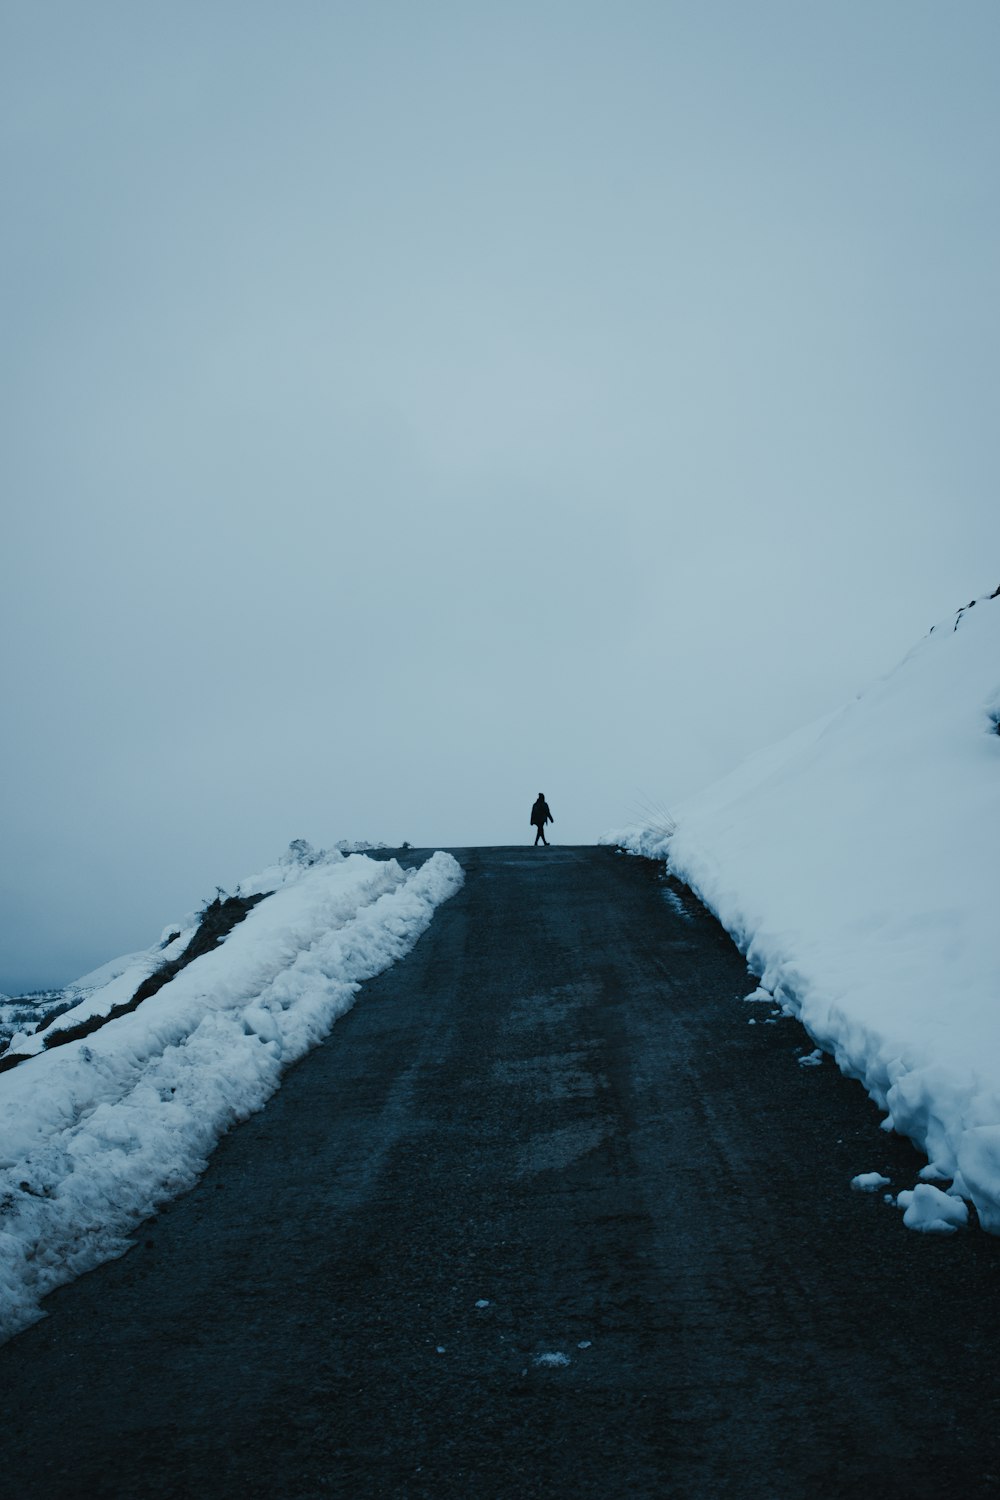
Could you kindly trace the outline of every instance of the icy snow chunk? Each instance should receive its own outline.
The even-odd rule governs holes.
[[[282,1033],[277,1018],[262,1005],[251,1006],[244,1012],[243,1027],[246,1034],[258,1036],[263,1043],[276,1043],[280,1054],[281,1049]]]
[[[877,1172],[871,1172],[858,1174],[851,1179],[851,1188],[858,1192],[873,1193],[890,1184],[891,1179]]]
[[[570,1359],[565,1353],[558,1351],[554,1351],[536,1354],[533,1358],[533,1362],[537,1367],[554,1368],[567,1367],[570,1363]]]
[[[772,993],[759,986],[755,991],[742,997],[744,1003],[769,1003],[773,1004],[774,998]]]
[[[578,1342],[577,1347],[582,1350],[589,1349],[592,1345],[592,1341],[588,1340],[582,1340]]]
[[[475,1306],[477,1310],[483,1310],[487,1308],[491,1305],[489,1299],[480,1299],[476,1301]]]
[[[907,1227],[921,1232],[938,1233],[953,1233],[958,1227],[968,1225],[968,1209],[964,1202],[954,1198],[927,1183],[918,1183],[913,1190],[906,1190],[899,1193],[897,1201],[898,1206],[905,1210],[903,1223]]]
[[[798,1058],[798,1063],[800,1067],[813,1067],[821,1065],[823,1058],[823,1053],[821,1049],[817,1048],[812,1052]]]

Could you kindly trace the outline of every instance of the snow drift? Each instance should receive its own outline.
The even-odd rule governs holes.
[[[50,1289],[130,1247],[130,1232],[161,1203],[193,1185],[220,1135],[263,1105],[278,1086],[283,1070],[323,1038],[335,1020],[352,1005],[360,984],[407,952],[428,925],[437,905],[457,891],[464,877],[454,858],[439,851],[414,871],[404,871],[396,861],[313,853],[299,841],[281,863],[241,886],[243,896],[267,894],[215,949],[197,958],[130,1013],[116,1016],[87,1037],[44,1050],[44,1035],[16,1038],[8,1053],[26,1053],[23,1063],[0,1075],[0,1340],[40,1317],[38,1302]],[[166,929],[164,946],[114,962],[68,989],[76,1004],[52,1024],[58,1028],[106,1015],[192,937],[192,919]]]
[[[810,1033],[887,1113],[886,1126],[907,1135],[928,1155],[931,1175],[955,1179],[955,1190],[973,1201],[985,1228],[1000,1234],[1000,862],[997,851],[1000,800],[1000,599],[995,593],[937,627],[888,675],[844,709],[767,750],[676,809],[676,828],[636,827],[606,837],[634,852],[668,860],[671,871],[690,886],[732,934],[765,988],[798,1014]]]

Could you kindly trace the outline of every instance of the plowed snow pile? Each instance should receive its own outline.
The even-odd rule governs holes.
[[[221,1134],[267,1102],[286,1067],[324,1037],[335,1020],[352,1005],[360,984],[406,953],[429,924],[437,905],[460,888],[463,872],[452,856],[438,852],[415,871],[362,856],[318,855],[299,844],[283,862],[243,885],[243,895],[269,893],[215,950],[201,955],[130,1013],[119,1016],[84,1038],[42,1051],[35,1037],[10,1048],[28,1054],[18,1066],[0,1075],[0,1340],[39,1317],[38,1303],[48,1290],[128,1248],[130,1232],[162,1202],[194,1184]],[[70,988],[80,1005],[59,1017],[57,1027],[106,1013],[191,935],[190,919],[172,944],[118,961]]]
[[[763,753],[675,810],[676,830],[635,827],[607,837],[634,852],[665,859],[732,933],[763,985],[797,1013],[811,1034],[888,1114],[887,1123],[925,1149],[936,1176],[955,1178],[955,1190],[974,1201],[985,1228],[1000,1231],[1000,600],[995,594],[935,628],[892,673],[839,712]]]

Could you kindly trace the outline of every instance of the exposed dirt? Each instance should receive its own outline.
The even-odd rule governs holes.
[[[166,962],[138,986],[134,994],[126,1001],[101,1014],[96,1014],[73,1024],[50,1031],[44,1041],[44,1051],[90,1036],[110,1022],[137,1009],[140,1004],[153,996],[194,960],[216,948],[234,927],[244,920],[250,911],[265,898],[267,892],[251,896],[219,896],[205,908],[194,936],[179,956]],[[15,1054],[8,1057],[0,1057],[0,1073],[32,1060],[30,1054]],[[39,1031],[65,1011],[65,1007],[56,1010],[39,1024]]]
[[[874,1106],[832,1066],[798,1067],[811,1044],[797,1024],[741,999],[755,985],[725,934],[679,886],[668,890],[654,866],[600,849],[458,850],[469,879],[408,957],[367,986],[325,1043],[294,1069],[266,1109],[223,1141],[198,1187],[144,1227],[133,1252],[48,1298],[49,1318],[0,1349],[4,1413],[4,1497],[411,1497],[416,1500],[567,1495],[801,1500],[816,1496],[927,1500],[1000,1494],[1000,1389],[996,1368],[1000,1242],[975,1231],[944,1239],[908,1233],[896,1208],[849,1189],[852,1175],[875,1169],[910,1187],[922,1162],[905,1142],[881,1132]]]

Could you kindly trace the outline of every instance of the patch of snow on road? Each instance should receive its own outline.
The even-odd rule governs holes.
[[[888,1117],[888,1125],[913,1140],[976,1206],[984,1228],[1000,1234],[1000,863],[995,850],[1000,821],[1000,591],[935,628],[893,671],[841,710],[796,733],[675,809],[675,832],[647,825],[605,837],[636,853],[668,860],[670,873],[685,882],[725,926],[747,957],[749,968],[849,1076],[859,1078]]]
[[[326,1036],[335,1020],[352,1006],[360,985],[406,953],[429,924],[436,907],[460,887],[464,875],[453,857],[440,851],[412,872],[395,862],[336,854],[281,867],[270,895],[252,910],[218,948],[196,959],[136,1010],[111,1021],[90,1036],[35,1055],[0,1077],[0,1340],[40,1317],[38,1302],[51,1289],[128,1248],[130,1232],[161,1203],[194,1185],[221,1134],[262,1106],[279,1085],[284,1069]],[[144,960],[115,971],[107,987],[149,966]]]
[[[691,912],[687,909],[681,897],[674,891],[670,889],[664,889],[661,894],[669,906],[686,922],[691,922],[693,919]]]
[[[536,1354],[533,1358],[533,1364],[539,1367],[548,1368],[559,1368],[568,1366],[571,1361],[565,1353],[554,1351]]]
[[[817,1048],[810,1053],[799,1057],[798,1060],[799,1067],[812,1067],[821,1066],[823,1059],[823,1053],[821,1049]]]
[[[874,1193],[890,1184],[891,1179],[877,1172],[860,1173],[852,1178],[850,1185],[853,1190],[864,1193]]]

